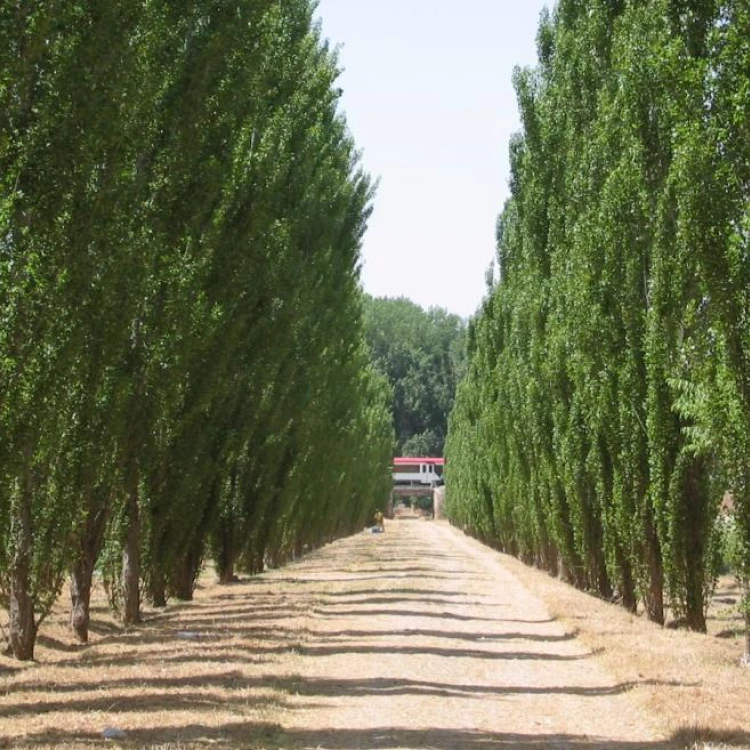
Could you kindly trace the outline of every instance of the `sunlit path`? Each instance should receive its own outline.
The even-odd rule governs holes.
[[[451,748],[474,747],[645,747],[655,740],[629,701],[627,685],[613,684],[590,653],[550,618],[543,606],[497,563],[493,554],[446,525],[420,521],[391,522],[385,535],[359,535],[336,544],[279,578],[314,600],[309,629],[299,651],[298,677],[289,687],[294,698],[284,724],[289,739],[306,747],[342,748],[377,747]]]

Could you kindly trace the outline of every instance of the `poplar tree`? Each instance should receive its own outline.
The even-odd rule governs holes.
[[[448,440],[448,507],[452,517],[478,536],[604,597],[616,596],[632,612],[641,599],[650,618],[663,623],[665,606],[690,629],[705,630],[705,609],[715,581],[720,540],[717,521],[719,500],[728,488],[736,497],[736,519],[741,530],[740,576],[747,577],[746,485],[747,448],[745,340],[746,336],[747,105],[737,93],[747,86],[747,12],[734,2],[579,2],[560,0],[552,14],[543,14],[538,37],[539,64],[515,76],[523,129],[511,144],[511,196],[498,223],[498,278],[472,325],[468,376],[459,388]]]
[[[189,598],[209,552],[223,580],[232,580],[235,564],[253,573],[358,528],[387,496],[392,439],[387,390],[372,368],[363,335],[358,253],[374,195],[338,106],[337,63],[313,22],[314,6],[306,0],[278,4],[250,1],[235,4],[154,2],[25,5],[0,9],[0,292],[0,602],[10,612],[9,645],[17,659],[32,659],[37,629],[70,570],[73,631],[86,641],[94,570],[100,569],[125,626],[139,623],[142,589],[160,606],[171,596]]]

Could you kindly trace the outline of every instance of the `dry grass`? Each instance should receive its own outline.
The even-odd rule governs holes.
[[[697,750],[750,749],[750,670],[739,663],[743,651],[741,617],[736,606],[740,592],[731,578],[722,579],[709,612],[708,635],[663,628],[624,611],[621,607],[599,600],[506,556],[502,556],[504,564],[531,590],[544,601],[551,614],[600,656],[607,668],[618,681],[632,684],[635,697],[649,712],[659,717],[672,735],[680,739],[685,747]]]
[[[285,713],[286,693],[276,684],[294,671],[297,628],[306,621],[307,605],[275,596],[268,583],[249,580],[235,587],[218,587],[209,571],[200,580],[194,603],[171,605],[166,611],[145,610],[143,623],[135,630],[123,630],[108,611],[103,590],[96,588],[89,645],[78,645],[68,630],[65,596],[40,631],[34,663],[21,664],[0,656],[0,747],[80,750],[116,745],[124,748],[147,747],[156,750],[182,750],[192,745],[264,747],[278,730],[277,719]],[[109,729],[122,730],[126,737],[106,741],[104,732]],[[238,736],[239,728],[252,730],[248,738]],[[138,743],[127,739],[137,731]]]

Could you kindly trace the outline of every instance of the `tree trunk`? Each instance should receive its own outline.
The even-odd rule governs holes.
[[[9,610],[9,651],[17,659],[23,661],[33,660],[36,635],[36,626],[34,615],[33,601],[28,592],[29,578],[29,571],[26,563],[16,563],[13,567],[11,578]]]
[[[190,547],[181,563],[176,567],[176,572],[171,582],[171,587],[176,597],[181,600],[186,601],[192,601],[195,583],[203,558],[203,544],[201,539],[192,542]]]
[[[544,544],[544,550],[543,565],[545,570],[553,577],[558,577],[559,573],[559,553],[553,542],[548,538],[546,538]]]
[[[9,651],[17,660],[28,661],[33,659],[37,628],[34,612],[34,603],[31,594],[31,568],[33,537],[32,503],[33,483],[30,465],[31,451],[25,451],[26,464],[23,482],[17,494],[17,501],[12,509],[11,532],[14,544],[14,549],[9,572],[10,579],[8,632],[9,636]]]
[[[178,574],[173,582],[172,587],[176,598],[183,601],[191,601],[193,597],[193,587],[194,583],[193,574],[193,567],[189,560],[185,559],[179,567]]]
[[[167,602],[166,591],[166,578],[161,567],[157,565],[153,571],[152,569],[149,585],[149,591],[151,602],[154,607],[161,608],[166,607]]]
[[[622,600],[622,606],[631,613],[635,613],[637,609],[637,599],[631,564],[627,559],[618,544],[617,554],[619,558],[618,562],[620,567],[620,593]]]
[[[136,466],[126,467],[127,475],[127,533],[122,554],[122,621],[124,625],[132,625],[140,622],[140,593],[139,589],[140,569],[140,525],[139,504],[138,471]]]
[[[611,599],[613,592],[613,588],[607,572],[605,559],[601,548],[590,555],[590,566],[592,573],[592,587],[599,597],[606,599]]]
[[[706,633],[704,581],[705,576],[706,524],[705,520],[706,516],[705,508],[708,501],[705,481],[706,469],[705,461],[699,458],[695,458],[690,461],[685,477],[684,494],[686,525],[686,542],[684,551],[686,571],[686,625],[690,630]]]
[[[87,643],[90,620],[90,599],[94,569],[102,548],[109,512],[108,498],[89,493],[87,497],[87,510],[85,522],[78,533],[78,556],[73,560],[71,572],[71,615],[70,622],[73,633],[81,643]]]
[[[586,588],[593,592],[600,597],[606,599],[611,599],[613,593],[611,581],[609,580],[603,546],[603,533],[600,520],[593,509],[593,492],[589,490],[587,494],[586,511],[587,517],[586,541],[588,549],[586,556]]]
[[[217,565],[220,584],[228,584],[236,581],[237,579],[234,572],[236,555],[234,542],[233,523],[228,519],[221,519],[217,533],[219,546],[216,563]]]
[[[745,666],[750,667],[750,579],[745,579],[743,582],[744,604],[744,621],[745,627],[744,650],[742,661]]]
[[[220,584],[224,585],[236,582],[238,579],[234,572],[234,566],[233,562],[228,562],[223,568],[220,575],[219,580]]]
[[[647,512],[646,527],[646,556],[648,568],[648,585],[644,597],[647,616],[650,621],[664,625],[664,573],[660,547],[656,528],[649,508]]]
[[[90,617],[90,599],[92,579],[92,568],[82,559],[78,559],[72,567],[70,584],[71,602],[71,617],[70,622],[72,630],[79,642],[88,643],[88,636]]]
[[[254,546],[252,552],[248,556],[249,564],[243,567],[244,570],[251,575],[257,575],[263,573],[264,569],[264,551],[260,548]]]

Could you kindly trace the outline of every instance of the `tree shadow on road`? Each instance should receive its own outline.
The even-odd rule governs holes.
[[[450,620],[465,622],[477,621],[494,622],[498,622],[497,618],[472,616],[443,611],[435,612],[416,610],[390,609],[374,609],[364,607],[359,609],[339,610],[327,610],[324,612],[320,607],[313,610],[330,617],[343,617],[347,618],[384,616],[414,618],[414,617]]]
[[[414,730],[395,727],[384,727],[376,730],[333,730],[285,732],[283,736],[283,746],[291,748],[315,748],[324,747],[328,750],[388,750],[398,748],[409,748],[415,750],[549,750],[579,750],[673,750],[677,746],[670,742],[617,741],[567,734],[543,734],[493,733],[468,730]]]
[[[417,750],[681,750],[697,741],[713,739],[719,741],[748,742],[750,733],[727,733],[720,738],[708,738],[686,729],[677,732],[667,739],[646,741],[642,740],[615,740],[584,735],[557,733],[493,733],[467,729],[408,729],[396,726],[356,729],[323,728],[318,730],[282,729],[278,724],[257,722],[237,722],[215,726],[210,726],[196,723],[178,727],[157,727],[140,729],[127,733],[126,739],[117,742],[118,746],[127,750],[138,748],[175,747],[191,750],[220,746],[272,750],[299,750],[324,747],[328,750],[394,750],[404,748]],[[100,735],[50,731],[25,737],[24,747],[32,748],[41,745],[52,747],[80,742],[89,747],[103,747],[104,743]]]
[[[343,598],[353,598],[367,596],[404,595],[448,597],[467,598],[465,591],[433,589],[413,587],[390,587],[386,589],[373,588],[367,589],[339,591],[325,591],[325,597],[330,599]],[[477,595],[473,595],[474,599],[477,599]]]
[[[546,642],[550,643],[570,641],[575,637],[573,633],[541,634],[514,632],[492,633],[433,630],[420,628],[410,628],[397,631],[389,630],[343,630],[326,632],[326,638],[349,638],[355,640],[360,639],[390,637],[420,637],[473,642],[499,642],[519,640],[533,642]]]
[[[319,646],[302,645],[295,651],[304,656],[335,656],[344,653],[389,656],[423,655],[450,658],[471,658],[492,661],[496,660],[505,661],[537,660],[550,661],[578,661],[592,657],[596,652],[576,654],[558,654],[541,651],[489,651],[478,649],[454,648],[445,648],[434,646],[412,646],[393,644],[380,646],[351,643],[344,644],[339,643],[328,646]],[[277,650],[273,649],[264,649],[262,653],[272,653]]]
[[[433,595],[423,595],[417,594],[408,597],[395,595],[389,596],[391,592],[387,591],[378,596],[375,595],[357,599],[349,599],[342,601],[329,601],[325,598],[319,603],[325,606],[355,606],[379,604],[395,604],[400,603],[405,604],[414,603],[422,605],[428,605],[460,607],[478,606],[492,608],[504,608],[508,605],[488,604],[481,602],[461,602]]]
[[[640,685],[651,684],[674,686],[679,683],[664,681],[633,681],[614,685],[584,686],[553,685],[543,686],[510,686],[463,684],[396,678],[348,679],[306,678],[298,677],[275,682],[275,687],[294,695],[322,698],[355,696],[359,697],[422,696],[481,698],[489,696],[530,695],[573,695],[583,697],[593,697],[623,694]]]

